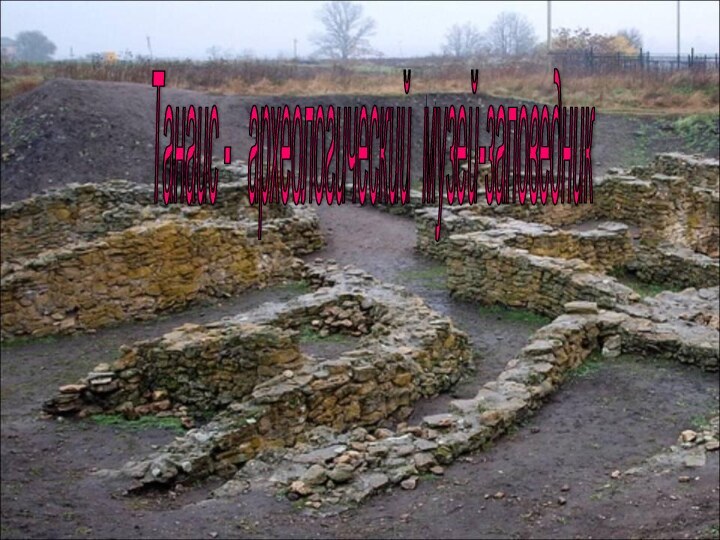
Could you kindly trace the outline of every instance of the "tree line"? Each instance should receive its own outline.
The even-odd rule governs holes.
[[[501,12],[483,34],[474,23],[455,24],[448,29],[441,50],[443,57],[466,58],[481,56],[494,56],[499,58],[520,57],[547,52],[547,44],[539,42],[532,25],[526,16],[513,12]],[[364,16],[362,6],[353,2],[334,1],[323,4],[318,17],[324,28],[324,32],[311,38],[317,48],[314,55],[344,60],[379,55],[373,48],[370,41],[376,30],[375,20]],[[614,53],[633,54],[639,52],[642,46],[642,37],[639,31],[633,28],[621,30],[614,35],[592,34],[587,28],[567,29],[569,28],[554,29],[551,44],[551,50],[594,50],[599,53]]]
[[[493,21],[485,32],[481,32],[476,25],[470,22],[452,25],[446,32],[440,51],[441,56],[459,59],[483,56],[502,59],[524,57],[547,52],[545,43],[539,41],[529,20],[523,15],[513,12],[503,12]],[[383,56],[372,47],[371,38],[376,34],[376,24],[373,19],[364,15],[362,5],[348,1],[332,1],[322,5],[317,15],[323,31],[309,37],[316,48],[312,56],[342,60]],[[634,28],[622,30],[613,35],[593,34],[586,28],[571,29],[560,28],[553,31],[551,46],[552,51],[592,50],[598,54],[614,53],[635,54],[642,48],[642,35]],[[57,47],[40,31],[20,32],[15,39],[2,37],[2,55],[4,61],[43,62],[51,61]],[[113,62],[118,60],[118,55],[112,52],[87,55],[86,60]],[[223,53],[219,47],[213,46],[206,51],[210,60],[219,60],[230,55]],[[240,58],[248,59],[253,57],[252,51],[245,50]],[[125,60],[133,60],[133,53],[126,52],[121,57]]]

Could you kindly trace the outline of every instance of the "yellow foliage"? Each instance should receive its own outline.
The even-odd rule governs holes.
[[[611,38],[608,43],[608,48],[610,52],[619,53],[623,55],[634,55],[640,53],[630,42],[625,36],[620,35],[616,35]]]

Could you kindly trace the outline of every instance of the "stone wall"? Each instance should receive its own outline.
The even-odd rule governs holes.
[[[447,250],[453,245],[448,239],[455,234],[476,231],[483,231],[488,239],[507,246],[525,250],[534,255],[559,257],[565,259],[581,259],[594,269],[604,271],[625,266],[628,262],[634,258],[632,242],[627,226],[620,223],[602,222],[587,230],[557,229],[541,224],[524,222],[512,219],[499,219],[478,216],[468,211],[449,211],[446,230],[441,232],[440,242],[435,242],[434,237],[435,217],[431,211],[424,210],[416,213],[417,248],[420,252],[444,261],[448,256]]]
[[[56,414],[111,412],[132,416],[170,410],[179,415],[217,411],[234,402],[233,416],[240,403],[254,411],[262,409],[266,437],[273,440],[280,438],[291,444],[305,425],[331,425],[339,429],[355,424],[370,425],[394,415],[402,417],[411,413],[410,405],[421,396],[431,397],[457,381],[469,364],[469,348],[466,336],[454,328],[448,319],[435,314],[419,299],[395,287],[383,286],[361,271],[347,274],[329,264],[307,268],[305,278],[319,290],[283,304],[270,304],[231,319],[204,326],[186,325],[160,338],[139,343],[125,349],[120,359],[110,365],[101,365],[83,381],[62,387],[58,396],[46,404],[46,411]],[[306,326],[328,331],[363,335],[357,349],[332,360],[319,362],[299,352],[296,330]]]
[[[22,264],[4,267],[1,285],[2,303],[2,331],[4,336],[33,334],[37,336],[95,328],[132,318],[144,318],[161,311],[180,308],[199,298],[233,294],[251,287],[263,286],[276,280],[293,278],[293,269],[296,264],[291,252],[277,237],[273,240],[269,235],[260,242],[251,238],[242,228],[226,223],[177,221],[169,219],[136,226],[120,232],[111,233],[99,240],[74,244],[66,248],[47,251],[37,258],[25,260]]]
[[[675,153],[659,153],[650,167],[636,167],[631,169],[630,173],[641,178],[647,178],[656,173],[660,174],[685,178],[688,185],[694,187],[707,188],[718,191],[720,180],[720,163],[715,159]]]
[[[146,318],[163,310],[180,308],[199,298],[228,295],[253,287],[261,287],[277,281],[293,278],[297,263],[293,256],[307,254],[322,247],[323,241],[316,213],[309,207],[271,205],[263,209],[263,239],[257,240],[258,208],[249,207],[246,184],[226,179],[220,183],[216,206],[150,205],[151,193],[147,188],[124,181],[111,181],[101,184],[71,185],[2,207],[2,283],[1,336],[44,335],[90,329],[132,318]]]
[[[127,414],[190,414],[200,408],[220,411],[209,423],[195,429],[144,459],[128,462],[121,472],[137,480],[134,488],[218,476],[230,479],[213,496],[232,497],[251,489],[280,490],[314,508],[347,507],[394,483],[412,487],[426,474],[442,474],[442,468],[463,454],[481,449],[536,409],[563,381],[568,373],[593,354],[607,356],[629,353],[661,355],[717,371],[720,352],[717,339],[719,287],[662,294],[653,299],[616,305],[613,311],[599,309],[594,302],[575,301],[563,305],[559,316],[539,330],[494,380],[483,385],[473,398],[451,401],[447,412],[424,417],[418,425],[398,424],[396,429],[374,429],[383,418],[406,418],[415,399],[442,391],[458,380],[470,357],[466,338],[448,319],[432,312],[422,301],[397,287],[383,285],[361,271],[318,263],[306,269],[305,279],[317,289],[284,305],[268,304],[242,315],[205,326],[185,325],[159,339],[134,344],[111,366],[100,366],[84,380],[61,388],[58,396],[45,405],[51,414],[86,414],[102,410]],[[299,352],[294,330],[308,324],[324,330],[362,334],[358,347],[334,360],[316,361]]]
[[[515,307],[523,307],[542,314],[553,316],[561,314],[565,303],[577,300],[592,301],[604,308],[612,308],[618,303],[627,303],[639,300],[637,294],[611,277],[601,274],[596,274],[591,266],[578,259],[566,259],[533,255],[524,250],[505,246],[503,241],[487,230],[450,236],[447,259],[448,275],[448,287],[453,295],[485,304],[499,304]]]
[[[694,186],[688,178],[654,173],[652,167],[640,178],[624,175],[608,175],[598,182],[595,201],[591,213],[596,219],[611,216],[616,220],[639,226],[641,242],[652,246],[667,242],[686,247],[713,257],[718,257],[718,220],[720,216],[717,184],[714,189]]]
[[[617,302],[637,301],[638,295],[603,272],[624,267],[635,259],[632,243],[627,227],[617,223],[601,223],[589,230],[557,229],[541,224],[478,216],[466,211],[449,212],[445,236],[438,242],[434,241],[434,217],[431,212],[421,211],[416,214],[418,250],[447,262],[448,270],[448,286],[453,295],[487,304],[503,304],[515,307],[523,307],[548,315],[556,316],[561,313],[565,303],[576,300],[592,301],[603,307],[613,307]]]
[[[160,209],[152,206],[151,194],[145,187],[119,180],[100,184],[75,184],[0,207],[0,230],[2,261],[25,258],[35,256],[46,250],[62,247],[75,242],[94,240],[110,232],[122,230],[146,220],[153,219]]]
[[[636,274],[638,278],[648,283],[663,284],[675,287],[711,287],[720,283],[720,266],[717,258],[712,258],[684,247],[662,244],[654,248],[640,246],[634,259],[626,265],[628,269]]]
[[[666,291],[635,304],[615,306],[621,321],[618,334],[620,351],[626,353],[650,354],[664,357],[712,371],[718,371],[720,342],[718,332],[720,328],[720,287],[697,289],[690,288],[678,293]]]
[[[484,193],[480,198],[481,203],[468,208],[482,215],[494,215],[559,226],[597,220],[610,220],[637,226],[640,230],[641,242],[651,245],[669,242],[714,257],[718,257],[718,243],[720,238],[719,165],[717,160],[697,158],[679,154],[658,154],[651,164],[626,171],[611,169],[605,176],[593,179],[593,203],[582,205],[561,204],[555,205],[525,205],[513,204],[487,206],[484,202]]]
[[[311,205],[297,206],[290,202],[285,205],[277,203],[263,206],[262,211],[263,222],[262,226],[263,234],[266,229],[280,234],[283,240],[296,255],[305,255],[313,252],[324,246],[324,241],[321,233],[317,216]],[[215,207],[209,207],[210,212],[219,211],[230,219],[240,219],[257,228],[259,219],[258,205],[250,206],[247,188],[247,178],[248,168],[244,162],[237,161],[228,165],[221,162],[213,163],[219,170],[219,195]]]
[[[437,222],[437,209],[426,208],[416,211],[415,215],[416,239],[416,248],[419,252],[441,261],[446,260],[449,247],[449,237],[453,235],[487,229],[488,219],[467,208],[449,209],[444,209],[442,226],[440,232],[440,239],[435,241],[435,230]]]
[[[514,221],[503,226],[512,226],[515,230],[508,233],[506,242],[508,246],[526,250],[533,255],[558,257],[564,259],[580,259],[595,270],[606,271],[624,266],[634,257],[632,243],[627,226],[620,223],[610,222],[599,223],[589,230],[553,229],[547,226],[537,225]]]
[[[46,250],[64,247],[73,243],[98,239],[109,233],[170,215],[195,220],[209,219],[242,222],[247,225],[258,224],[258,208],[249,204],[246,184],[225,175],[219,183],[216,204],[197,206],[153,204],[152,191],[147,187],[122,180],[114,180],[99,184],[72,184],[8,205],[2,205],[0,212],[0,225],[2,233],[2,261],[32,257]],[[298,255],[311,253],[324,245],[316,215],[310,207],[267,205],[263,209],[264,225],[279,231],[288,245]]]
[[[512,299],[510,305],[537,305],[557,315],[559,305],[576,297],[559,291],[567,285],[571,272],[596,272],[595,278],[583,278],[584,295],[579,298],[596,300],[603,306],[620,292],[614,279],[602,274],[628,270],[643,281],[677,287],[701,287],[717,285],[720,273],[717,256],[718,242],[718,162],[673,154],[660,154],[650,166],[633,169],[629,175],[615,170],[595,183],[594,204],[582,206],[521,206],[517,205],[458,207],[444,209],[441,237],[438,243],[434,238],[438,210],[429,208],[415,210],[418,250],[440,260],[452,259],[456,272],[450,278],[450,286],[459,296],[500,302],[505,294]],[[542,287],[533,286],[541,275],[559,288],[554,310],[548,307],[549,299],[539,300]],[[485,248],[501,245],[518,251],[492,250],[493,255]],[[601,291],[609,288],[615,291],[603,301]],[[461,253],[457,251],[460,244],[482,244],[469,247]],[[567,260],[579,259],[588,265],[582,268]],[[592,294],[586,288],[588,280],[596,282]],[[522,264],[523,272],[502,265]],[[529,257],[525,254],[556,259],[555,262]],[[524,293],[512,288],[511,281],[524,288]],[[566,278],[559,279],[561,266],[566,268]],[[558,218],[557,229],[543,223],[553,222]],[[499,215],[521,217],[527,221],[520,221]],[[482,232],[472,237],[462,236],[474,231]],[[464,239],[459,243],[450,239],[459,235]],[[535,290],[536,301],[532,301],[529,290]],[[610,218],[623,223],[601,221]]]
[[[379,490],[394,484],[413,487],[425,473],[442,474],[442,465],[448,465],[463,454],[483,448],[533,411],[561,384],[570,371],[582,364],[591,354],[611,356],[629,352],[651,352],[679,358],[711,370],[718,370],[718,344],[707,339],[717,335],[717,312],[718,288],[668,295],[634,307],[634,313],[601,310],[592,302],[572,302],[563,306],[563,314],[535,333],[527,346],[514,357],[496,379],[483,385],[473,398],[451,401],[447,412],[424,417],[419,425],[398,424],[397,430],[336,427],[312,424],[296,436],[280,435],[273,426],[292,431],[292,417],[306,423],[306,416],[295,407],[304,400],[292,401],[289,388],[265,402],[265,388],[276,386],[269,381],[260,385],[262,399],[243,403],[224,411],[206,426],[193,430],[145,460],[127,463],[122,472],[140,481],[139,486],[157,483],[169,483],[216,474],[232,478],[213,494],[217,497],[233,497],[252,489],[286,491],[291,498],[308,497],[306,504],[314,508],[343,507],[363,500]],[[690,306],[713,320],[684,320]],[[278,451],[275,445],[287,446],[288,439],[294,440],[294,446]],[[666,322],[657,322],[662,313]],[[282,440],[269,444],[278,435]]]
[[[582,362],[599,343],[605,324],[602,315],[568,315],[545,328],[545,333],[535,338],[507,367],[496,380],[485,384],[472,399],[452,401],[446,413],[424,417],[418,426],[399,425],[397,430],[377,430],[373,433],[363,429],[357,429],[344,433],[324,433],[292,449],[279,460],[274,460],[268,455],[248,463],[221,489],[216,491],[216,496],[232,496],[237,484],[244,483],[251,488],[263,486],[268,481],[259,477],[257,470],[267,475],[276,488],[283,486],[296,496],[314,495],[320,506],[345,505],[359,502],[378,490],[408,480],[414,484],[422,474],[442,473],[442,465],[450,464],[462,454],[481,449],[534,409],[563,380],[565,373]],[[181,456],[187,457],[187,448],[182,443],[150,458],[149,463],[132,463],[124,470],[137,478],[144,469],[143,482],[153,478],[152,471],[158,472],[162,482],[162,471],[180,470],[180,477],[188,473],[174,463],[187,463],[189,472],[202,468],[201,454],[208,452],[208,448],[196,449],[190,462],[181,462]],[[262,470],[262,463],[268,463],[274,472],[270,474]]]
[[[684,248],[669,245],[633,247],[624,226],[608,223],[589,231],[559,231],[531,223],[477,219],[474,224],[488,227],[474,233],[454,234],[439,243],[420,241],[422,236],[430,233],[431,224],[423,231],[419,225],[418,242],[421,250],[444,260],[448,263],[448,287],[457,296],[486,303],[506,303],[511,306],[525,307],[550,315],[557,315],[562,304],[576,299],[594,301],[604,307],[611,307],[617,302],[633,301],[637,295],[605,272],[627,269],[643,281],[681,287],[708,287],[720,283],[720,268],[717,260]]]
[[[192,324],[186,324],[157,339],[139,342],[131,347],[125,347],[120,359],[112,364],[101,364],[81,382],[61,387],[59,394],[48,408],[57,414],[113,412],[122,414],[129,418],[171,410],[189,421],[191,412],[206,412],[220,409],[235,400],[247,397],[257,384],[301,363],[301,354],[291,332],[272,327],[247,324],[228,327],[207,328]]]
[[[519,246],[523,244],[530,246],[537,245],[538,252],[550,250],[565,252],[567,258],[573,258],[583,251],[594,251],[593,240],[598,235],[592,230],[584,231],[575,231],[570,228],[558,229],[533,221],[529,222],[507,217],[498,217],[482,215],[471,208],[444,208],[440,240],[436,242],[434,238],[438,210],[426,208],[415,212],[416,238],[416,247],[419,252],[439,260],[445,260],[450,243],[449,239],[452,235],[477,231],[486,231],[501,228],[498,234],[505,236],[511,233],[513,245]],[[622,236],[626,236],[627,227],[617,223],[608,222],[599,224],[602,230],[618,233]],[[631,247],[624,238],[616,238],[622,245],[622,251],[627,252]],[[570,242],[574,247],[564,246],[563,242]],[[590,259],[597,259],[597,255],[589,254]],[[606,263],[598,262],[601,266],[606,267]],[[598,236],[607,236],[606,232]],[[581,248],[582,243],[586,246]]]
[[[720,234],[720,200],[718,196],[719,172],[718,161],[677,154],[658,154],[651,164],[626,171],[611,169],[605,176],[593,179],[593,203],[578,205],[568,203],[537,205],[515,203],[486,205],[484,187],[480,181],[478,202],[474,205],[443,206],[443,230],[448,223],[447,213],[453,210],[457,214],[464,211],[481,216],[516,219],[559,227],[591,221],[615,221],[639,227],[641,241],[652,246],[669,242],[717,258]],[[437,203],[430,206],[413,208],[414,212],[437,216]]]

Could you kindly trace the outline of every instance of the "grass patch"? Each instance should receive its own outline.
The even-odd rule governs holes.
[[[435,266],[430,268],[419,270],[412,270],[405,273],[405,276],[411,279],[426,280],[431,279],[446,278],[447,274],[445,266]]]
[[[492,305],[490,306],[481,306],[479,310],[481,314],[495,316],[499,319],[515,322],[521,322],[534,325],[542,326],[551,322],[552,318],[521,308],[514,308],[498,305]]]
[[[648,297],[655,296],[663,291],[668,290],[666,286],[661,285],[657,284],[651,284],[640,282],[635,282],[631,283],[624,283],[629,286],[642,297]]]
[[[120,415],[99,414],[89,417],[99,425],[117,427],[123,429],[133,430],[156,429],[164,429],[174,431],[180,433],[184,433],[185,431],[179,418],[173,417],[143,416],[134,420],[130,420],[126,419]]]
[[[650,127],[646,124],[641,124],[634,132],[630,133],[628,138],[629,142],[624,151],[624,160],[630,167],[646,165],[650,160],[652,153],[649,149],[651,136]]]
[[[438,480],[439,476],[429,472],[424,472],[426,473],[420,473],[418,476],[418,480],[421,482],[433,482]]]
[[[301,344],[322,342],[327,343],[340,343],[348,341],[348,336],[338,333],[331,333],[326,336],[321,336],[317,330],[311,326],[305,325],[299,329],[299,341]]]
[[[694,416],[691,420],[691,425],[692,429],[699,432],[702,431],[712,431],[713,427],[711,421],[717,414],[717,409],[712,409],[707,413],[703,415],[702,414]]]
[[[40,344],[53,343],[58,340],[57,336],[48,336],[41,337],[31,336],[23,336],[10,338],[2,341],[1,347],[4,348],[16,347],[34,344]]]
[[[305,280],[299,280],[297,281],[291,281],[287,283],[283,284],[281,288],[286,291],[299,294],[306,294],[313,291],[310,286]]]
[[[568,379],[574,379],[583,378],[591,375],[599,371],[602,366],[602,361],[601,356],[598,352],[594,352],[587,357],[582,363],[568,372]]]
[[[679,119],[674,122],[673,127],[676,133],[684,138],[687,145],[697,151],[704,153],[710,153],[717,150],[717,140],[720,129],[720,118],[718,115],[706,114],[694,114]]]
[[[404,273],[404,276],[407,280],[420,282],[429,287],[442,289],[447,287],[447,271],[445,266],[440,265],[429,268],[416,270],[411,270]]]
[[[671,284],[649,283],[642,280],[632,273],[627,271],[616,271],[609,274],[616,279],[622,284],[634,290],[639,295],[642,297],[652,297],[664,291],[680,292],[684,288]]]

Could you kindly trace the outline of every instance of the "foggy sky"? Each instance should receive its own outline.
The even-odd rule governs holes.
[[[0,4],[0,29],[3,37],[14,37],[20,31],[39,30],[58,46],[54,59],[69,59],[71,47],[76,58],[92,53],[110,51],[148,55],[146,36],[150,36],[154,57],[205,59],[211,45],[235,54],[251,51],[258,57],[292,57],[294,37],[298,40],[298,56],[305,57],[315,51],[309,38],[323,29],[316,18],[321,2],[4,2]],[[439,53],[447,30],[452,24],[472,21],[483,32],[501,11],[513,11],[525,14],[534,25],[537,37],[545,42],[547,2],[361,2],[366,15],[376,19],[377,31],[371,42],[373,47],[389,57],[420,56]],[[654,53],[676,53],[676,1],[654,1],[650,2],[552,2],[552,27],[587,27],[594,33],[614,33],[623,28],[635,27],[642,33],[645,50]],[[687,55],[694,46],[696,54],[718,52],[720,2],[701,2],[681,1],[681,51]]]

